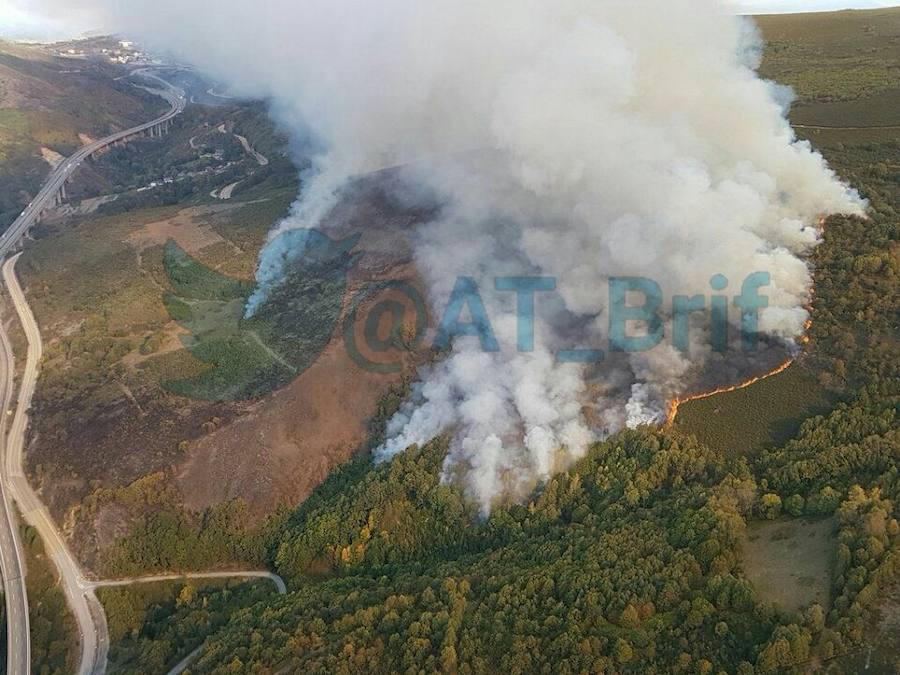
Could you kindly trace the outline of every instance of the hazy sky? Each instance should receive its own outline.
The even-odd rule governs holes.
[[[77,15],[66,20],[55,21],[34,15],[23,8],[28,0],[0,0],[0,36],[18,39],[26,39],[44,41],[76,37],[89,29],[86,21],[80,20]]]
[[[36,16],[27,10],[28,0],[0,0],[0,36],[15,38],[42,40],[52,40],[79,36],[88,31],[102,31],[104,27],[91,24],[89,20],[78,17],[77,3],[73,3],[72,10],[64,20],[49,20]],[[765,13],[815,11],[849,8],[874,8],[900,5],[900,0],[722,0],[724,5],[734,7],[741,13]]]
[[[876,8],[897,6],[900,2],[896,0],[734,0],[731,4],[737,6],[742,13],[784,13],[812,11],[834,10],[852,8]]]

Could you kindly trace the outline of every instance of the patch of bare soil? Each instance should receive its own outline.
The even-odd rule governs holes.
[[[56,152],[49,148],[45,147],[41,147],[40,151],[43,158],[50,166],[53,170],[66,158],[58,152]]]
[[[95,531],[97,535],[97,544],[100,549],[111,548],[121,538],[127,536],[131,525],[129,512],[126,506],[114,502],[112,503],[105,503],[99,508],[95,521]]]
[[[743,568],[762,600],[790,611],[798,611],[813,603],[819,603],[827,612],[830,604],[830,583],[836,541],[834,519],[827,518],[818,520],[797,519],[749,523],[743,549],[744,554]]]
[[[53,222],[57,222],[68,217],[89,215],[95,213],[100,206],[115,201],[119,195],[105,195],[97,197],[84,199],[76,203],[65,203],[47,211],[44,217],[46,221]]]
[[[149,223],[128,236],[128,242],[140,251],[155,245],[163,244],[170,239],[175,240],[179,246],[189,253],[196,253],[204,248],[226,241],[205,221],[210,217],[237,207],[230,205],[198,206],[179,211],[173,218]]]

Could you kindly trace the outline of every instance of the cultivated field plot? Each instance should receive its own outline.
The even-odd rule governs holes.
[[[749,523],[743,550],[743,564],[744,570],[762,600],[789,611],[798,611],[816,602],[827,611],[830,603],[830,586],[835,544],[835,523],[832,518],[818,520],[799,519]]]
[[[900,94],[900,45],[896,38],[900,25],[900,13],[895,8],[869,12],[842,12],[758,17],[757,22],[767,42],[767,47],[760,71],[763,76],[792,87],[799,99],[792,112],[793,122],[815,117],[818,124],[854,124],[871,123],[872,116],[861,120],[859,115],[871,115],[876,111],[889,112],[886,102]],[[895,107],[891,113],[896,123],[900,123],[900,114]],[[827,107],[831,103],[846,104],[856,102],[862,105]]]

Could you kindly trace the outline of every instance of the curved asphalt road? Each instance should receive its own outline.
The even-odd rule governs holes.
[[[47,553],[57,565],[66,596],[78,622],[82,641],[82,654],[78,674],[104,672],[108,645],[105,616],[92,588],[88,586],[76,562],[56,529],[52,519],[31,488],[22,471],[22,452],[28,412],[37,377],[41,351],[40,334],[14,274],[15,256],[3,266],[3,277],[8,287],[28,338],[28,358],[14,418],[5,442],[1,473],[3,508],[0,517],[0,558],[7,604],[8,675],[25,675],[30,672],[30,641],[27,605],[21,550],[15,518],[6,498],[11,497],[18,503],[26,521],[36,527],[44,541]],[[185,93],[153,75],[149,75],[167,87],[162,93],[172,106],[167,113],[149,122],[111,135],[82,147],[53,170],[36,197],[0,238],[0,258],[6,255],[37,221],[42,211],[52,205],[60,189],[85,159],[99,150],[172,119],[183,112],[186,105]],[[5,370],[2,378],[3,427],[7,421],[13,374],[11,352],[5,330],[0,326],[1,339],[0,366]]]
[[[41,336],[36,322],[16,277],[14,268],[20,253],[4,262],[2,276],[19,317],[28,342],[27,360],[10,429],[6,432],[13,390],[14,357],[4,325],[0,323],[0,398],[4,406],[0,412],[0,444],[3,455],[0,464],[0,496],[3,502],[0,517],[0,557],[7,608],[8,650],[7,675],[27,675],[30,671],[30,643],[28,609],[20,542],[15,517],[9,498],[17,502],[26,522],[34,526],[43,540],[46,553],[55,562],[66,598],[78,624],[81,642],[81,654],[77,673],[81,675],[101,675],[105,673],[109,643],[105,613],[95,594],[95,588],[189,578],[263,578],[271,580],[280,594],[286,593],[285,583],[279,576],[267,571],[246,571],[173,574],[105,581],[94,581],[86,579],[49,513],[29,484],[23,472],[23,450],[29,410],[37,379],[42,352]],[[109,136],[81,148],[53,171],[38,195],[0,239],[0,258],[6,255],[37,221],[42,211],[51,206],[60,188],[86,157],[103,148],[169,120],[182,113],[186,105],[185,93],[145,70],[137,72],[160,82],[167,88],[162,94],[173,106],[168,113],[150,122]],[[184,660],[185,667],[195,653]]]
[[[91,586],[82,574],[78,563],[67,547],[52,518],[31,487],[23,472],[23,450],[29,410],[37,379],[42,350],[40,333],[15,274],[14,268],[20,253],[5,262],[2,269],[3,282],[8,289],[28,340],[28,353],[15,411],[6,441],[5,471],[11,495],[18,504],[24,519],[36,529],[43,540],[46,553],[59,570],[61,586],[78,624],[82,648],[81,658],[77,672],[84,675],[103,671],[105,667],[108,642],[105,614]],[[9,639],[27,639],[27,625],[8,622]],[[28,667],[19,671],[8,671],[12,674],[30,672]],[[8,372],[12,372],[12,360],[7,358]],[[4,345],[9,344],[4,331],[1,327]]]
[[[172,119],[183,112],[187,103],[185,93],[153,75],[141,73],[158,81],[168,87],[159,93],[168,100],[172,107],[169,112],[149,122],[111,135],[81,147],[73,154],[60,163],[50,175],[39,193],[18,218],[0,238],[0,257],[11,250],[15,244],[39,218],[41,212],[52,205],[56,195],[62,186],[86,158],[99,150]]]
[[[14,388],[12,361],[12,350],[5,330],[0,329],[0,368],[3,376],[0,382],[0,400],[2,404],[0,411],[0,450],[3,454],[0,460],[0,499],[2,503],[2,513],[0,517],[0,568],[2,572],[8,629],[6,673],[14,674],[30,672],[30,629],[25,578],[25,570],[22,558],[17,519],[8,490],[10,458],[6,451],[6,444],[1,441],[6,435],[7,420]]]

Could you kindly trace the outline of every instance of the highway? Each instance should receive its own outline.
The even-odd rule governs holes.
[[[9,458],[5,451],[5,443],[0,443],[4,455],[0,459],[0,498],[2,502],[3,512],[0,516],[0,566],[3,578],[7,623],[10,628],[7,637],[7,654],[6,673],[29,673],[30,663],[30,629],[24,568],[17,519],[9,489]],[[5,438],[8,418],[6,411],[10,409],[14,387],[12,361],[12,350],[5,330],[0,329],[0,366],[3,370],[0,382],[0,400],[2,404],[0,411],[0,439]]]
[[[264,578],[273,582],[279,594],[287,593],[285,583],[279,576],[267,571],[223,571],[157,575],[116,580],[100,581],[87,579],[47,510],[31,487],[24,473],[23,454],[30,407],[38,376],[43,347],[39,329],[15,273],[19,252],[2,265],[2,277],[27,339],[27,358],[13,415],[11,401],[14,390],[14,358],[5,325],[0,321],[0,398],[4,406],[0,412],[0,496],[3,502],[0,517],[0,558],[6,602],[8,653],[6,673],[10,675],[27,675],[31,669],[30,631],[22,549],[12,501],[16,502],[24,520],[35,528],[43,541],[46,554],[54,563],[59,573],[61,586],[78,626],[81,651],[77,673],[81,675],[101,675],[106,672],[109,639],[105,613],[95,594],[95,588],[182,579],[227,578]],[[186,107],[186,93],[144,69],[133,72],[158,81],[166,88],[161,93],[172,105],[169,112],[149,122],[111,135],[82,147],[53,170],[38,194],[20,216],[0,238],[0,260],[9,254],[46,209],[52,206],[66,181],[87,157],[106,147],[163,124],[180,114]],[[185,668],[197,651],[183,661]]]
[[[160,78],[142,71],[135,71],[142,75],[156,80],[167,87],[159,93],[169,101],[171,108],[167,113],[147,123],[121,131],[81,147],[73,154],[60,163],[50,175],[36,197],[26,208],[19,217],[0,238],[0,258],[9,252],[20,238],[38,221],[42,212],[53,205],[58,194],[65,183],[78,168],[84,160],[96,152],[118,142],[151,129],[172,119],[184,111],[187,101],[185,92],[170,85]]]
[[[28,356],[12,424],[5,437],[1,473],[3,512],[0,522],[1,565],[7,606],[8,675],[27,675],[30,671],[30,632],[21,548],[14,514],[8,499],[15,499],[26,521],[37,529],[44,542],[47,554],[55,563],[60,574],[61,584],[79,626],[82,650],[78,674],[104,673],[108,643],[105,614],[49,514],[24,476],[22,456],[29,409],[37,378],[42,346],[38,329],[14,273],[16,255],[3,265],[3,277],[28,339]],[[99,150],[165,123],[182,113],[186,105],[185,93],[151,74],[141,73],[162,83],[165,88],[162,94],[172,106],[167,113],[149,122],[113,134],[84,146],[60,163],[51,173],[35,198],[0,238],[0,258],[5,257],[36,222],[46,208],[53,206],[62,187],[84,160]],[[2,430],[6,427],[13,386],[13,358],[5,328],[0,325],[0,365],[4,371],[0,379],[4,404]]]
[[[54,563],[59,573],[61,586],[78,625],[82,647],[78,673],[86,675],[104,671],[108,646],[108,633],[104,612],[94,593],[93,587],[84,577],[79,566],[47,510],[31,487],[24,474],[23,465],[23,450],[29,410],[37,379],[42,351],[42,343],[38,328],[15,274],[15,265],[21,253],[4,262],[2,269],[2,278],[20,319],[28,341],[28,352],[14,416],[6,438],[5,459],[5,474],[7,485],[25,520],[36,529],[43,540],[46,554]],[[8,623],[8,640],[28,640],[28,625]],[[9,344],[4,327],[1,331],[5,350]],[[12,360],[7,353],[7,372],[12,372]],[[28,667],[10,673],[29,673]]]

